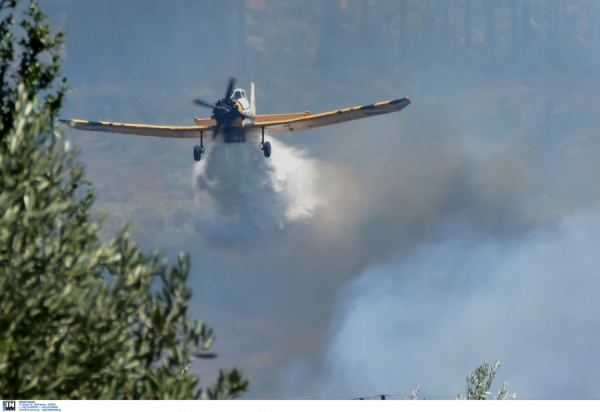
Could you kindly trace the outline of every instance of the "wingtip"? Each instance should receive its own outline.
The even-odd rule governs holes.
[[[57,119],[60,123],[64,124],[72,128],[77,128],[77,124],[75,120],[71,119]]]

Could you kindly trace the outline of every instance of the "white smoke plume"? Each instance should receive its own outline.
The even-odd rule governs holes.
[[[226,144],[219,140],[214,141],[194,170],[194,184],[197,188],[195,200],[196,204],[195,226],[197,231],[206,241],[210,247],[240,250],[246,250],[279,239],[291,230],[295,225],[307,223],[319,205],[314,189],[316,174],[316,162],[307,158],[303,152],[296,150],[269,136],[264,137],[272,146],[272,156],[267,159],[259,148],[260,139],[256,136],[249,136],[247,142]]]
[[[598,399],[600,383],[600,354],[598,350],[600,319],[591,308],[598,307],[600,255],[600,208],[594,207],[587,211],[579,211],[564,219],[555,228],[535,231],[519,239],[503,240],[478,233],[464,216],[444,225],[432,240],[385,264],[371,266],[339,291],[321,368],[314,368],[306,361],[297,361],[291,369],[287,397],[292,398],[352,398],[382,394],[408,394],[419,385],[423,395],[452,396],[459,390],[464,391],[466,374],[484,361],[491,363],[499,359],[503,365],[493,389],[508,381],[511,389],[522,399],[543,398]]]

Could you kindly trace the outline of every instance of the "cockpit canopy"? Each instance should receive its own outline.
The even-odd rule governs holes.
[[[234,100],[238,100],[242,98],[246,98],[247,100],[247,97],[244,90],[240,89],[236,89],[238,90],[235,90],[231,98]]]

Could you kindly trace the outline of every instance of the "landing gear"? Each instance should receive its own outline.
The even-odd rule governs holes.
[[[198,145],[197,144],[194,148],[194,159],[195,161],[199,161],[201,160],[201,156],[202,150],[200,146]]]
[[[262,140],[260,146],[260,147],[263,152],[265,157],[268,158],[270,157],[271,153],[271,147],[270,142],[265,142],[264,139],[264,126],[262,129]]]
[[[268,158],[270,157],[271,153],[271,147],[270,142],[265,142],[262,149],[265,157]]]
[[[200,161],[201,159],[201,154],[204,153],[205,150],[203,144],[203,131],[201,131],[200,134],[200,145],[196,145],[194,148],[194,157],[195,161]]]

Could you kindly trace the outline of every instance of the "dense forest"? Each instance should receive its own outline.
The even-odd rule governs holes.
[[[372,62],[383,70],[386,65],[378,65],[379,60],[389,64],[389,56],[398,64],[411,61],[422,69],[438,64],[470,65],[481,61],[483,70],[491,71],[504,69],[513,64],[526,66],[531,57],[543,58],[548,67],[565,68],[591,55],[590,50],[599,46],[598,38],[597,17],[600,11],[600,4],[594,1],[568,0],[483,0],[375,1],[365,0],[361,2],[342,1],[340,5],[330,4],[329,10],[325,10],[320,43],[340,42],[338,59],[351,54],[353,43],[362,42],[379,46],[371,48],[373,56],[366,56],[365,64]],[[317,54],[320,59],[328,58],[324,54]]]
[[[304,16],[308,7],[286,3],[284,12],[293,18],[312,20],[320,16],[322,22],[314,62],[315,66],[337,68],[347,67],[377,69],[382,74],[399,65],[411,63],[421,70],[441,65],[480,70],[485,74],[497,74],[519,70],[534,70],[542,60],[547,68],[563,69],[575,67],[584,70],[593,70],[597,63],[592,52],[600,45],[598,29],[599,3],[590,0],[451,0],[343,0],[314,4],[320,15]],[[247,54],[243,40],[249,27],[239,16],[246,15],[246,8],[262,10],[280,7],[259,1],[243,2],[239,3],[235,25],[237,29],[231,39],[238,51],[239,67],[243,67]]]

